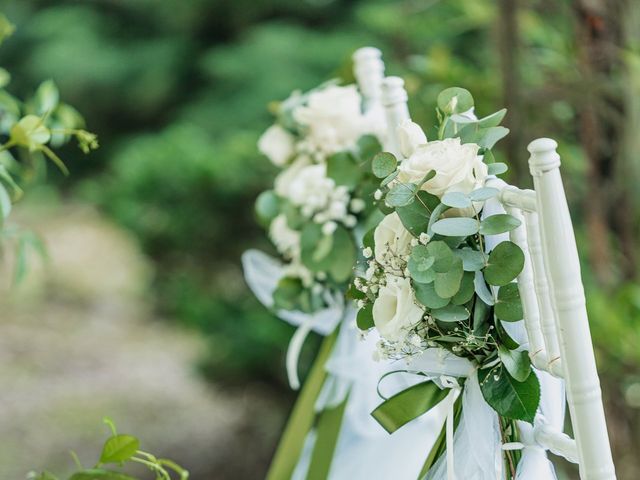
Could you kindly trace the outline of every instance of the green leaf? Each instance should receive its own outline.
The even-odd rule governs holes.
[[[343,185],[351,189],[355,188],[359,184],[362,177],[362,172],[356,161],[355,157],[350,152],[338,152],[328,157],[327,162],[327,176],[335,181],[337,185]]]
[[[498,354],[504,366],[512,377],[519,382],[523,382],[527,379],[531,372],[531,364],[528,352],[522,351],[511,350],[499,344],[498,349]]]
[[[540,384],[534,372],[523,382],[518,382],[501,366],[496,368],[479,370],[478,375],[483,396],[489,405],[500,415],[509,419],[526,421],[532,424],[539,404],[540,396]]]
[[[34,95],[35,111],[37,115],[41,116],[52,112],[57,106],[59,102],[59,92],[57,87],[52,80],[46,80],[40,84]]]
[[[409,184],[400,183],[393,186],[387,194],[385,198],[386,204],[391,207],[402,207],[408,205],[414,201],[414,198],[417,193],[418,189],[417,185],[409,183]]]
[[[384,178],[380,184],[381,188],[386,186],[394,180],[398,176],[400,172],[399,170],[394,170],[391,174]]]
[[[506,107],[500,110],[481,119],[477,122],[480,127],[492,127],[500,125],[505,116],[507,112]]]
[[[273,190],[268,190],[263,192],[257,197],[255,205],[255,211],[259,221],[264,225],[269,225],[274,218],[280,213],[280,200]]]
[[[41,146],[47,143],[51,137],[50,131],[44,125],[43,119],[35,115],[26,115],[13,126],[10,131],[10,138],[12,142],[19,146],[27,148],[31,151],[35,151]]]
[[[300,308],[300,297],[304,292],[304,288],[300,279],[292,277],[282,277],[279,281],[273,293],[274,307],[286,310],[295,310]]]
[[[301,249],[301,259],[304,265],[311,270],[315,272],[322,272],[326,273],[335,281],[339,283],[343,282],[349,279],[352,273],[357,257],[356,247],[350,234],[342,225],[338,225],[333,235],[333,244],[329,254],[321,258],[317,252],[320,243],[325,236],[322,232],[320,225],[313,223],[308,223],[302,230],[300,239]]]
[[[333,235],[323,235],[318,243],[314,252],[312,256],[314,262],[320,262],[324,259],[331,253],[333,245]]]
[[[397,165],[397,159],[392,153],[388,152],[381,152],[376,154],[372,162],[372,170],[375,176],[381,179],[387,177],[393,173],[396,169]]]
[[[504,173],[508,170],[508,166],[504,163],[500,162],[496,162],[488,165],[488,174],[491,175],[499,175]]]
[[[449,115],[466,112],[474,106],[474,101],[470,92],[465,89],[457,87],[453,87],[446,89],[439,94],[437,98],[437,104],[439,109],[446,114]]]
[[[495,196],[499,194],[499,190],[495,188],[491,187],[483,187],[473,191],[469,194],[469,198],[474,201],[484,201]]]
[[[437,221],[431,226],[434,233],[445,236],[469,236],[478,233],[479,227],[479,223],[475,218],[461,217],[454,218],[445,218]]]
[[[435,287],[433,282],[426,284],[412,282],[416,299],[423,305],[431,309],[438,309],[444,307],[450,303],[450,298],[443,298],[437,295],[435,291]]]
[[[417,193],[415,201],[405,206],[396,208],[396,211],[403,224],[414,236],[418,237],[422,232],[426,232],[428,225],[430,216],[434,208],[439,204],[439,198],[422,190]]]
[[[435,318],[440,321],[447,322],[456,322],[468,319],[470,315],[470,313],[468,309],[462,306],[454,305],[449,305],[442,308],[431,310],[430,314]]]
[[[110,437],[105,443],[100,458],[100,463],[119,463],[127,461],[136,453],[139,448],[139,440],[133,436],[124,434],[120,434]]]
[[[444,204],[453,208],[466,208],[471,206],[472,204],[469,198],[466,194],[459,192],[451,192],[443,195],[441,202]]]
[[[95,469],[89,469],[74,473],[68,480],[136,480],[136,478],[123,473],[107,470],[93,468]]]
[[[487,320],[489,319],[490,306],[488,305],[479,298],[477,298],[474,305],[473,318],[473,331],[475,335],[481,336],[485,334],[488,328],[488,324]]]
[[[491,127],[486,129],[481,129],[479,133],[480,137],[476,143],[483,148],[489,149],[493,148],[498,141],[508,135],[509,131],[506,127],[499,126],[495,127]]]
[[[451,298],[459,291],[463,274],[462,261],[457,257],[453,257],[451,268],[446,272],[440,273],[436,273],[434,281],[435,289],[436,293],[443,298]]]
[[[387,432],[392,433],[411,421],[412,420],[424,414],[446,397],[448,393],[448,389],[441,389],[432,381],[427,381],[413,386],[389,398],[376,408],[371,414]]]
[[[494,305],[494,301],[493,296],[491,292],[487,286],[482,271],[476,271],[474,281],[474,287],[477,294],[482,300],[482,301],[488,305]]]
[[[370,161],[382,148],[380,143],[376,136],[367,134],[369,135],[364,135],[359,138],[357,143],[358,149],[358,155],[361,161],[366,162]]]
[[[460,286],[459,290],[451,299],[451,303],[455,305],[462,305],[470,301],[473,296],[475,292],[474,287],[474,282],[475,274],[472,272],[464,272]]]
[[[497,335],[499,340],[502,345],[511,350],[515,350],[520,346],[507,332],[499,319],[495,319],[494,323]]]
[[[426,247],[428,255],[433,256],[435,259],[432,269],[439,273],[443,273],[449,271],[454,261],[454,256],[450,247],[444,241],[430,241]]]
[[[373,309],[373,303],[367,303],[363,308],[359,309],[356,319],[358,328],[365,331],[373,327],[374,327],[374,323],[372,311]]]
[[[4,186],[0,182],[0,228],[4,224],[4,220],[7,218],[10,213],[12,208],[11,199]]]
[[[521,224],[520,220],[512,215],[504,213],[506,214],[497,214],[486,217],[481,221],[479,230],[482,235],[493,235],[508,232],[520,226]]]
[[[473,249],[469,247],[465,247],[461,249],[455,249],[454,252],[456,255],[460,257],[463,263],[463,270],[470,272],[474,272],[482,269],[485,265],[485,256],[482,252]]]
[[[412,278],[416,281],[422,283],[429,283],[433,281],[435,277],[435,272],[431,267],[435,264],[436,257],[430,253],[428,247],[422,245],[418,245],[412,248],[408,263],[408,268]]]
[[[510,322],[518,321],[523,319],[523,310],[521,300],[517,283],[510,283],[499,288],[496,305],[495,306],[495,314],[500,320]]]
[[[490,253],[487,266],[484,270],[484,277],[487,283],[498,286],[502,286],[507,284],[514,280],[522,270],[524,265],[524,255],[521,249],[515,243],[508,241],[504,241],[496,246]]]

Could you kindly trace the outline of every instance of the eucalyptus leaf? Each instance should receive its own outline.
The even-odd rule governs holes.
[[[444,322],[456,322],[465,320],[469,318],[470,314],[469,310],[462,306],[453,305],[449,305],[438,309],[431,310],[431,315],[438,320]]]
[[[498,349],[498,355],[504,366],[510,375],[519,382],[523,382],[527,379],[531,372],[531,364],[528,352],[524,351],[511,350],[499,344]]]
[[[492,306],[494,302],[493,296],[491,292],[487,286],[482,271],[476,271],[475,274],[474,283],[475,291],[485,304]]]
[[[520,220],[512,215],[504,213],[505,214],[496,214],[486,217],[481,221],[479,230],[482,235],[495,235],[511,231],[519,227],[521,224]]]
[[[381,152],[376,154],[372,162],[372,170],[375,176],[382,179],[392,174],[396,170],[397,164],[397,159],[392,153],[388,152]]]
[[[445,242],[436,240],[437,241],[432,241],[427,244],[426,249],[428,255],[433,256],[435,259],[432,269],[440,274],[450,270],[454,260],[454,256],[452,250]]]
[[[499,342],[507,348],[511,350],[515,350],[520,346],[507,332],[499,319],[495,319],[494,324],[497,336],[498,336]]]
[[[440,273],[436,273],[434,283],[436,293],[443,298],[452,298],[459,290],[463,275],[462,261],[457,257],[453,257],[452,265],[447,272]]]
[[[333,235],[323,235],[318,243],[317,242],[316,248],[312,255],[314,262],[320,262],[330,254],[333,246]]]
[[[439,204],[439,198],[422,190],[417,193],[415,201],[405,206],[396,208],[397,213],[404,226],[416,237],[427,230],[430,216],[434,208]]]
[[[500,320],[510,322],[518,321],[523,319],[523,311],[522,304],[517,283],[510,283],[499,288],[494,313]]]
[[[430,268],[435,264],[436,257],[429,253],[429,249],[423,245],[418,245],[413,248],[407,265],[412,279],[421,283],[429,283],[433,281],[435,277],[435,271]]]
[[[471,201],[467,195],[461,192],[451,192],[444,194],[441,200],[442,203],[453,208],[466,208],[472,205]]]
[[[479,130],[479,138],[476,143],[481,147],[488,149],[492,149],[498,141],[508,135],[509,131],[506,127],[498,126]]]
[[[368,134],[360,137],[357,142],[358,150],[358,155],[361,161],[366,162],[370,161],[382,148],[378,139],[375,135]]]
[[[540,384],[535,373],[530,374],[524,382],[519,382],[510,375],[506,369],[501,366],[496,368],[479,370],[478,375],[481,390],[486,402],[500,415],[509,419],[526,421],[532,424],[540,401]]]
[[[490,285],[502,286],[507,284],[514,280],[522,270],[524,265],[524,255],[521,249],[515,243],[508,241],[504,241],[499,244],[490,252],[487,266],[484,270],[484,278]]]
[[[475,274],[472,272],[464,272],[460,285],[458,292],[451,298],[451,303],[455,305],[462,305],[466,303],[472,299],[475,292],[474,286],[474,282]]]
[[[399,174],[399,170],[395,170],[390,174],[386,177],[384,178],[380,184],[381,188],[386,186],[394,180],[396,179]]]
[[[333,179],[337,185],[343,185],[351,189],[355,188],[360,183],[362,176],[362,171],[358,165],[354,156],[348,152],[339,152],[332,155],[327,158],[327,176]]]
[[[463,263],[463,270],[470,272],[474,272],[482,269],[485,265],[485,256],[482,251],[475,250],[469,247],[465,247],[461,249],[455,249],[454,252],[456,255],[460,257]]]
[[[479,223],[475,218],[461,217],[455,217],[453,218],[447,218],[441,219],[432,224],[432,229],[434,233],[445,236],[469,236],[478,233],[479,229]]]
[[[386,196],[385,200],[387,205],[391,207],[402,207],[408,205],[414,201],[414,198],[419,188],[414,184],[399,183],[393,186]]]
[[[492,163],[488,164],[488,174],[491,175],[500,175],[508,171],[508,167],[505,163],[499,162],[494,162],[496,163]]]
[[[273,190],[268,190],[261,193],[256,199],[255,208],[256,216],[263,225],[269,225],[274,218],[280,213],[280,202],[278,197]]]
[[[469,194],[469,198],[474,201],[485,201],[499,194],[499,190],[495,188],[491,187],[483,187],[473,191]]]
[[[443,298],[437,295],[435,291],[435,287],[433,282],[426,284],[416,282],[412,282],[416,299],[423,305],[431,309],[438,309],[444,307],[450,303],[450,298]]]
[[[472,95],[468,90],[458,87],[452,87],[446,89],[439,94],[437,98],[437,104],[439,109],[443,112],[448,115],[459,113],[463,113],[474,107],[474,101]]]

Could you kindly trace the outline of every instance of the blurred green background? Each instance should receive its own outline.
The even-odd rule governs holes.
[[[640,62],[640,4],[633,0],[425,0],[421,1],[241,0],[3,0],[0,6],[18,30],[0,49],[0,64],[13,74],[9,90],[21,95],[32,91],[42,79],[53,78],[65,100],[83,113],[91,130],[99,133],[101,149],[86,159],[72,148],[62,153],[73,173],[67,180],[51,169],[49,180],[57,184],[63,205],[95,206],[105,221],[125,231],[153,272],[145,284],[144,301],[159,327],[194,333],[205,343],[193,360],[200,379],[236,398],[269,398],[269,423],[253,417],[244,431],[235,433],[247,450],[226,453],[228,468],[220,469],[221,460],[213,453],[188,459],[197,478],[262,478],[286,413],[295,397],[285,384],[283,354],[292,330],[261,307],[244,285],[238,256],[249,247],[270,248],[252,213],[253,199],[271,183],[275,170],[256,151],[256,140],[271,122],[267,104],[285,98],[292,89],[307,89],[335,76],[352,82],[350,56],[357,47],[373,44],[383,51],[388,73],[405,77],[413,119],[425,126],[433,125],[436,93],[455,84],[473,92],[480,116],[506,106],[511,135],[500,144],[499,155],[513,167],[510,180],[528,188],[526,143],[542,135],[559,140],[565,180],[583,259],[588,302],[619,478],[637,478],[640,463],[640,295],[637,245],[640,225]],[[25,216],[57,198],[50,189],[38,188],[25,208]],[[62,445],[52,432],[48,446],[62,452],[74,445]],[[317,339],[307,345],[303,368],[312,356]],[[109,243],[92,255],[110,257]],[[10,325],[14,318],[3,314],[2,324]],[[575,476],[575,470],[567,467],[564,475]],[[256,460],[245,462],[252,449]]]

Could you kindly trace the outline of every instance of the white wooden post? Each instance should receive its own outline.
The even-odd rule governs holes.
[[[404,81],[401,77],[391,76],[384,79],[382,85],[382,103],[385,109],[385,113],[387,124],[388,137],[383,149],[392,153],[398,158],[402,158],[397,130],[397,126],[402,122],[410,118],[407,102],[408,96],[404,86]]]
[[[354,65],[353,70],[359,88],[364,100],[364,111],[369,110],[372,106],[381,104],[382,88],[385,67],[382,58],[382,54],[379,49],[372,47],[364,47],[355,51],[352,57]]]
[[[549,276],[551,296],[560,336],[560,348],[564,366],[568,400],[578,451],[581,479],[586,480],[612,480],[616,478],[609,442],[599,382],[589,328],[579,262],[573,229],[559,169],[560,158],[556,151],[557,143],[551,139],[541,138],[530,143],[528,147],[530,154],[529,164],[537,195],[537,208],[541,221],[542,245],[546,270]]]

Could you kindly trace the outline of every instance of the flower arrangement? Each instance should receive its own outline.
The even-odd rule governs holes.
[[[385,218],[364,236],[364,263],[349,292],[358,303],[357,325],[364,331],[376,329],[381,338],[376,356],[389,360],[406,359],[410,371],[412,359],[431,351],[441,352],[446,356],[466,359],[475,371],[484,400],[499,416],[504,440],[517,436],[514,420],[533,422],[540,399],[540,385],[530,363],[529,356],[507,332],[505,325],[523,319],[523,313],[516,279],[524,265],[524,254],[516,244],[502,237],[520,225],[520,220],[502,211],[494,212],[498,190],[484,185],[489,176],[505,173],[507,166],[494,160],[491,150],[509,131],[499,125],[506,113],[504,109],[478,120],[473,113],[474,102],[470,92],[460,88],[449,88],[438,95],[438,139],[429,142],[419,126],[411,122],[401,124],[398,131],[403,160],[387,152],[379,153],[372,161],[372,171],[382,182],[374,195]],[[391,397],[374,412],[374,416],[386,422],[398,412],[396,406],[408,399]],[[444,398],[444,394],[434,396],[433,405]],[[464,379],[456,379],[453,383],[464,388]]]
[[[376,188],[376,178],[370,173],[372,158],[381,150],[382,132],[384,120],[379,109],[363,110],[363,99],[355,85],[343,86],[330,82],[306,93],[296,92],[276,107],[276,122],[261,137],[258,144],[259,150],[270,159],[273,164],[282,169],[275,180],[274,189],[261,193],[256,202],[256,210],[259,220],[268,228],[269,236],[285,264],[284,274],[273,293],[274,306],[279,309],[312,312],[326,306],[327,295],[342,295],[351,279],[357,258],[360,233],[379,220],[379,213],[373,204],[373,193]]]

